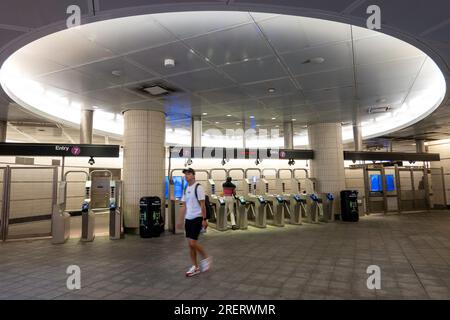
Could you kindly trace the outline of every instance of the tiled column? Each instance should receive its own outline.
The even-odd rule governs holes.
[[[345,189],[345,178],[342,133],[342,127],[340,123],[323,123],[319,124],[314,124],[308,127],[308,132],[310,144],[310,148],[314,151],[314,158],[311,162],[311,177],[317,179],[316,192],[321,193],[326,193],[330,192],[334,194],[337,200],[338,200],[340,191]],[[335,200],[335,203],[340,202]]]
[[[139,199],[144,196],[159,196],[163,202],[164,190],[165,164],[165,117],[164,113],[158,111],[138,110],[129,110],[124,113],[124,160],[123,173],[124,195],[124,227],[133,229],[139,227]]]

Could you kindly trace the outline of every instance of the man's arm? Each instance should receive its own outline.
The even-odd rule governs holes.
[[[203,218],[204,219],[206,219],[206,209],[205,200],[199,200],[200,205]]]

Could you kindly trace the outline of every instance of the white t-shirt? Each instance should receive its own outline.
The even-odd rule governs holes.
[[[182,197],[181,201],[185,203],[186,209],[185,219],[191,220],[202,216],[201,207],[198,200],[205,200],[205,190],[200,183],[197,190],[198,201],[195,194],[195,189],[197,182],[192,185],[187,187]]]

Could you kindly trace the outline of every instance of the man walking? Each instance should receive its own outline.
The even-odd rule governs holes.
[[[236,187],[237,186],[232,183],[232,179],[231,177],[227,177],[225,182],[222,186],[228,213],[229,216],[230,214],[230,218],[232,226],[232,230],[235,230],[239,228],[236,225],[235,217],[234,213],[235,197],[234,197],[236,193],[235,191]]]
[[[186,272],[186,276],[190,277],[209,270],[211,266],[212,259],[207,254],[203,247],[198,242],[198,238],[202,227],[206,229],[208,225],[206,217],[205,196],[205,192],[203,186],[195,181],[195,171],[191,168],[183,169],[183,173],[188,184],[181,200],[183,204],[180,215],[179,228],[184,218],[185,226],[185,231],[188,242],[190,252],[190,256],[192,263],[192,267]],[[200,268],[197,262],[197,254],[200,254],[203,259],[200,262]]]

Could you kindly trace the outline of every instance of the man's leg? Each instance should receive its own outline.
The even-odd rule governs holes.
[[[195,241],[195,248],[196,250],[203,258],[204,259],[208,258],[208,256],[205,250],[198,242],[199,241]]]
[[[192,263],[196,268],[198,267],[197,260],[197,250],[196,245],[197,241],[192,239],[188,239],[188,242],[190,251],[190,255]]]

